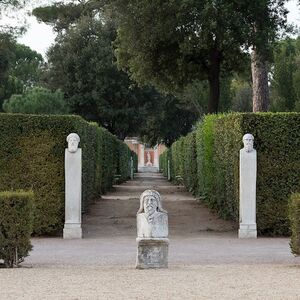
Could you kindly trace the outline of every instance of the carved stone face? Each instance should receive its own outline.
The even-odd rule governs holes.
[[[79,142],[80,140],[79,136],[75,133],[70,133],[72,134],[69,134],[67,138],[68,146],[68,151],[72,153],[75,153],[77,151]]]
[[[154,214],[157,210],[158,204],[156,198],[150,195],[149,196],[145,196],[144,201],[144,210],[145,214],[150,215]]]
[[[254,142],[254,138],[253,135],[249,134],[245,134],[243,137],[244,148],[246,152],[252,152],[254,150],[253,146]]]

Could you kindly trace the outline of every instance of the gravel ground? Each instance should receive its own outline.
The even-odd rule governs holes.
[[[16,270],[2,269],[0,275],[1,299],[60,299],[64,300],[71,299],[300,299],[300,287],[299,283],[300,273],[299,265],[269,265],[259,264],[255,265],[228,264],[224,265],[170,265],[169,269],[151,270],[135,270],[132,265],[124,266],[104,266],[100,267],[86,266],[61,266],[52,268],[38,267],[30,269],[24,268]]]
[[[13,299],[43,300],[47,299],[64,300],[73,299],[228,299],[300,299],[300,258],[296,258],[290,253],[289,238],[279,238],[238,239],[236,223],[221,220],[209,211],[181,187],[174,187],[158,174],[139,174],[136,179],[121,186],[116,186],[114,190],[95,203],[83,220],[84,240],[64,240],[60,238],[32,238],[34,249],[19,269],[0,269],[0,300]],[[136,242],[135,214],[139,204],[138,196],[145,188],[154,188],[160,191],[164,200],[163,205],[169,212],[170,239],[169,258],[169,268],[156,270],[135,270]]]
[[[241,240],[236,238],[234,233],[217,234],[209,232],[194,236],[176,236],[170,237],[170,243],[169,268],[156,270],[135,270],[135,263],[136,243],[132,237],[123,237],[96,239],[70,240],[64,240],[60,238],[47,238],[33,239],[34,250],[19,269],[0,269],[0,299],[62,299],[67,300],[72,299],[300,299],[300,259],[291,255],[287,238],[260,238],[256,240]]]

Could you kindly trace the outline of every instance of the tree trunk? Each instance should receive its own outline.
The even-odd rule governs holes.
[[[208,109],[208,113],[217,113],[218,111],[219,102],[220,94],[220,73],[221,59],[221,55],[220,51],[216,50],[211,51],[210,60],[210,66],[208,79],[209,83],[209,96]]]
[[[252,79],[253,99],[252,97],[253,103],[253,112],[264,112],[268,111],[269,107],[269,91],[268,82],[267,63],[259,53],[254,49],[251,54],[251,63]]]

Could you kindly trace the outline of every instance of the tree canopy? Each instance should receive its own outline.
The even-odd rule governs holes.
[[[119,20],[118,38],[116,44],[117,48],[116,52],[119,66],[130,74],[133,79],[142,84],[149,83],[161,89],[169,91],[181,90],[194,80],[207,80],[209,84],[209,91],[208,112],[218,112],[220,89],[220,77],[223,73],[227,74],[234,70],[238,70],[240,64],[244,57],[244,52],[241,50],[254,46],[264,49],[263,44],[274,39],[277,33],[278,28],[284,25],[286,12],[283,5],[285,1],[265,0],[244,1],[176,0],[137,1],[121,0],[110,0],[110,5],[114,10]]]
[[[83,16],[76,21],[76,25],[72,26],[66,30],[66,32],[59,35],[54,46],[48,51],[49,71],[47,75],[47,86],[51,89],[55,89],[60,88],[65,94],[66,100],[70,106],[71,112],[81,115],[88,120],[92,120],[97,122],[122,139],[129,135],[135,135],[145,129],[144,125],[147,119],[153,114],[154,110],[149,111],[149,103],[154,103],[158,104],[165,101],[165,97],[159,94],[151,87],[140,88],[131,80],[125,72],[118,70],[115,61],[114,52],[112,43],[116,37],[116,30],[114,22],[108,20],[103,23],[100,19],[89,16]],[[178,126],[175,135],[179,137],[183,129]],[[186,122],[190,129],[193,124]]]
[[[27,89],[23,94],[19,95],[16,94],[12,95],[10,99],[4,101],[3,108],[5,112],[14,113],[37,114],[67,114],[69,110],[64,100],[64,96],[62,92],[58,90],[53,92],[44,88],[39,88],[35,88]]]

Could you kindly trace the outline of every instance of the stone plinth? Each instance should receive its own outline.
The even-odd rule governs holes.
[[[168,268],[168,256],[169,238],[136,238],[137,244],[137,251],[136,268],[139,269],[162,268]]]
[[[257,227],[256,223],[252,224],[242,224],[241,222],[238,234],[239,238],[257,238]]]
[[[66,239],[81,239],[82,237],[82,231],[81,224],[75,224],[65,223],[63,231],[63,238]]]

